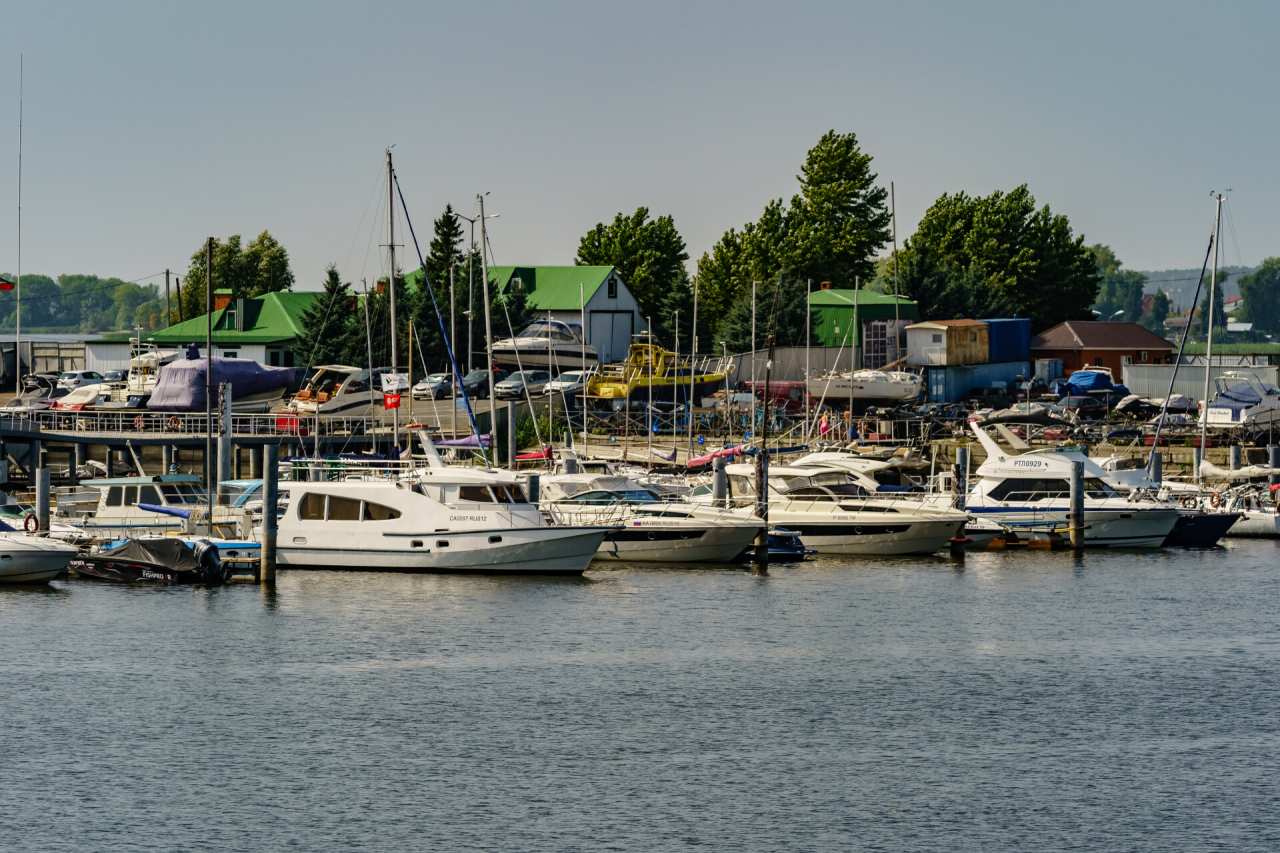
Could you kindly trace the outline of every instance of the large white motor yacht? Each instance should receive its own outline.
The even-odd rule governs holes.
[[[432,465],[399,480],[360,480],[280,483],[281,501],[288,499],[288,508],[278,522],[277,557],[280,567],[378,570],[382,571],[581,575],[600,546],[608,527],[578,527],[551,524],[527,498],[513,474],[504,471],[442,466],[436,457]]]
[[[543,500],[540,505],[565,523],[576,525],[612,525],[614,529],[606,533],[595,559],[617,561],[700,562],[728,562],[736,559],[751,546],[764,525],[763,521],[746,513],[682,500],[664,500],[656,492],[625,476],[582,473],[555,475],[542,479]]]
[[[925,554],[942,549],[950,539],[961,534],[968,517],[965,513],[930,505],[923,500],[902,495],[876,495],[870,488],[876,482],[863,474],[826,467],[769,466],[768,521],[800,534],[805,545],[822,553],[872,555]],[[754,465],[742,463],[726,466],[731,500],[738,505],[753,505],[756,494]]]
[[[965,509],[973,515],[1017,530],[1040,531],[1061,530],[1067,528],[1070,509],[1070,482],[1073,462],[1084,462],[1084,544],[1088,547],[1160,547],[1181,516],[1177,508],[1167,505],[1137,503],[1122,495],[1107,483],[1108,473],[1081,450],[1054,447],[1017,454],[1004,450],[976,423],[971,427],[987,454],[987,458],[974,474],[978,479],[966,498]]]

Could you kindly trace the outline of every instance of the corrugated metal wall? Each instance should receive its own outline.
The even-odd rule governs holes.
[[[1170,378],[1174,367],[1170,365],[1130,365],[1123,368],[1123,383],[1131,392],[1140,396],[1163,398],[1168,393]],[[1179,365],[1173,392],[1198,401],[1204,396],[1205,366]],[[1254,375],[1263,382],[1280,384],[1280,366],[1224,367],[1210,367],[1210,398],[1215,393],[1214,379],[1230,371]]]
[[[1032,364],[1028,361],[1017,361],[966,366],[940,367],[928,368],[926,377],[928,400],[939,402],[957,402],[974,388],[990,386],[997,382],[1012,383],[1019,376],[1030,377]]]
[[[1009,319],[992,319],[984,320],[989,329],[989,361],[994,362],[1010,362],[1030,359],[1030,348],[1031,332],[1029,319],[1011,318]]]

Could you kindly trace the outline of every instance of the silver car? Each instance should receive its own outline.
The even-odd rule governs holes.
[[[72,390],[82,386],[98,384],[104,383],[104,379],[98,372],[94,371],[83,370],[79,371],[64,372],[59,376],[58,386]]]
[[[523,397],[526,393],[534,395],[544,392],[547,385],[551,380],[550,372],[541,370],[525,370],[513,374],[503,381],[496,384],[494,390],[498,399]]]

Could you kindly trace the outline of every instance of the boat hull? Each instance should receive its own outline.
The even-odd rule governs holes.
[[[591,347],[586,347],[584,355],[582,347],[566,345],[551,348],[550,353],[545,345],[512,346],[496,343],[492,350],[495,361],[501,366],[521,369],[544,368],[560,371],[594,367],[598,362],[596,351]]]
[[[147,582],[183,584],[199,584],[205,581],[200,571],[181,571],[154,564],[104,559],[93,557],[82,557],[70,561],[69,568],[82,576],[100,580],[129,583]]]
[[[761,526],[745,524],[727,524],[703,525],[656,520],[628,521],[628,526],[607,533],[596,555],[596,560],[631,562],[733,562],[752,545]]]
[[[1182,515],[1162,544],[1167,547],[1175,546],[1186,547],[1213,547],[1229,531],[1240,517],[1238,513],[1196,513]]]
[[[1226,535],[1233,537],[1243,537],[1276,538],[1280,537],[1280,515],[1268,509],[1259,511],[1255,510],[1240,511],[1240,518],[1231,526]]]
[[[597,552],[609,528],[533,527],[441,532],[391,533],[367,537],[366,547],[331,547],[320,541],[320,536],[293,536],[288,544],[281,542],[277,550],[277,565],[281,568],[441,573],[527,574],[546,575],[581,575]]]
[[[898,402],[912,400],[919,396],[922,388],[922,383],[863,382],[852,381],[847,377],[834,377],[829,380],[825,378],[809,379],[806,383],[806,388],[810,396],[816,399],[846,400],[850,398],[894,401]]]
[[[718,376],[712,379],[694,380],[692,394],[688,380],[681,384],[654,382],[651,399],[649,385],[642,382],[635,384],[624,397],[616,387],[606,389],[597,396],[588,396],[588,400],[612,405],[616,408],[624,404],[634,407],[643,407],[650,402],[668,404],[677,403],[683,405],[690,400],[699,401],[715,392],[723,389],[725,380],[723,376]],[[612,397],[606,392],[613,392]]]
[[[11,537],[0,542],[0,583],[35,583],[48,581],[56,577],[66,569],[69,561],[75,556],[77,548],[40,540],[31,543],[16,541]]]
[[[1147,548],[1161,547],[1181,516],[1177,509],[1110,509],[1084,510],[1084,546],[1089,547],[1124,547]],[[1059,532],[1068,526],[1069,508],[1042,508],[985,507],[969,505],[966,510],[976,516],[1008,527],[1017,532]]]
[[[770,520],[777,523],[798,534],[806,546],[822,554],[877,556],[921,554],[933,553],[945,547],[949,541],[963,531],[964,518],[887,520],[880,518],[864,522],[860,519],[851,520],[821,519],[814,513],[789,512],[770,510]]]

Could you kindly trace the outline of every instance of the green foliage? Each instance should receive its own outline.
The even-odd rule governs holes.
[[[543,444],[552,443],[552,425],[547,417],[543,414],[537,415],[537,432],[534,426],[534,419],[526,414],[517,418],[516,433],[517,447],[521,449],[538,449],[538,437],[540,433]],[[560,428],[564,429],[564,421],[560,421]]]
[[[467,256],[461,249],[463,232],[451,206],[447,204],[443,213],[434,223],[434,233],[425,262],[431,289],[420,285],[413,295],[410,310],[417,338],[414,342],[414,362],[415,376],[423,370],[451,372],[445,338],[441,331],[441,319],[447,331],[450,325],[450,270],[454,276],[454,322],[456,329],[454,348],[460,371],[465,374],[467,288],[466,272]],[[479,255],[475,257],[477,289],[479,285]],[[482,318],[482,305],[476,313]],[[441,315],[436,314],[437,305]],[[477,339],[483,341],[482,333]]]
[[[648,208],[640,206],[631,217],[618,212],[612,224],[599,223],[581,239],[575,263],[579,265],[614,266],[639,303],[642,314],[657,317],[664,308],[669,291],[683,283],[687,285],[687,275],[684,264],[689,258],[684,241],[676,229],[671,216],[662,216],[650,221]]]
[[[103,279],[93,275],[61,275],[57,281],[47,276],[24,274],[22,278],[22,323],[24,330],[44,329],[49,331],[86,332],[130,330],[137,324],[147,331],[163,327],[163,303],[158,285],[141,285],[114,278]],[[13,331],[16,323],[16,291],[0,292],[0,330]],[[17,277],[5,276],[15,282]]]
[[[1256,271],[1239,279],[1240,294],[1243,298],[1243,321],[1254,323],[1254,331],[1266,334],[1280,334],[1280,258],[1272,257],[1265,260]]]
[[[341,281],[336,265],[330,264],[326,269],[326,276],[321,294],[300,319],[303,333],[293,349],[299,356],[299,365],[307,367],[326,364],[362,364],[367,360],[363,319],[363,315],[356,313],[356,301],[348,290],[349,285]]]
[[[779,276],[758,286],[756,296],[756,323],[755,346],[762,351],[767,348],[770,329],[776,329],[775,345],[780,346],[803,346],[805,342],[806,320],[806,296],[807,280]],[[729,352],[746,352],[752,350],[751,319],[751,293],[749,285],[746,292],[737,298],[720,324],[714,346],[705,348],[706,353],[719,351],[719,341],[727,342]],[[775,292],[780,287],[777,297],[776,327],[774,311]]]
[[[922,317],[936,320],[1011,316],[1016,310],[1007,301],[1002,291],[987,286],[980,272],[972,268],[967,269],[949,258],[940,256],[925,245],[903,255],[900,265],[899,295],[918,302]]]
[[[831,281],[835,287],[852,288],[856,279],[869,280],[876,276],[876,255],[889,242],[891,218],[886,206],[887,191],[874,185],[877,177],[870,169],[872,158],[861,151],[855,134],[839,134],[829,130],[808,153],[799,178],[801,190],[786,206],[781,199],[769,201],[758,221],[726,232],[719,242],[699,260],[700,305],[706,305],[709,317],[726,317],[744,293],[749,294],[752,281],[769,282],[780,276],[788,280]]]
[[[1110,247],[1100,244],[1096,244],[1090,248],[1096,259],[1096,266],[1099,282],[1097,301],[1093,308],[1100,312],[1101,319],[1110,319],[1115,312],[1123,311],[1122,319],[1128,322],[1139,322],[1142,318],[1143,295],[1147,277],[1140,272],[1122,269],[1122,264]]]
[[[978,305],[1002,305],[1008,312],[1031,318],[1033,331],[1040,331],[1065,320],[1094,319],[1089,307],[1096,301],[1098,278],[1096,256],[1084,243],[1083,236],[1074,236],[1066,216],[1053,215],[1047,205],[1037,210],[1034,199],[1025,184],[1008,193],[998,191],[982,199],[962,193],[941,196],[927,211],[914,236],[907,240],[899,259],[904,272],[918,254],[927,253],[937,259],[924,264],[947,270],[954,287],[979,290],[971,297]],[[922,317],[938,316],[933,305],[921,303]],[[904,290],[910,293],[903,275]]]
[[[1158,289],[1153,297],[1150,311],[1144,313],[1142,321],[1143,325],[1155,332],[1163,334],[1164,329],[1163,324],[1170,314],[1171,304],[1167,295],[1162,289]]]
[[[294,276],[290,268],[286,250],[265,230],[247,245],[242,247],[240,235],[233,235],[225,241],[214,240],[213,264],[214,289],[231,289],[236,297],[251,298],[274,292],[290,290],[294,283]],[[202,243],[192,256],[188,272],[182,283],[182,314],[187,320],[206,314],[206,246]]]
[[[1214,338],[1219,341],[1224,340],[1226,320],[1224,305],[1224,288],[1221,280],[1217,281],[1215,287],[1210,288],[1209,280],[1206,278],[1204,294],[1195,315],[1201,320],[1201,329],[1206,330],[1212,325]],[[1211,311],[1210,303],[1211,289],[1213,302]]]

